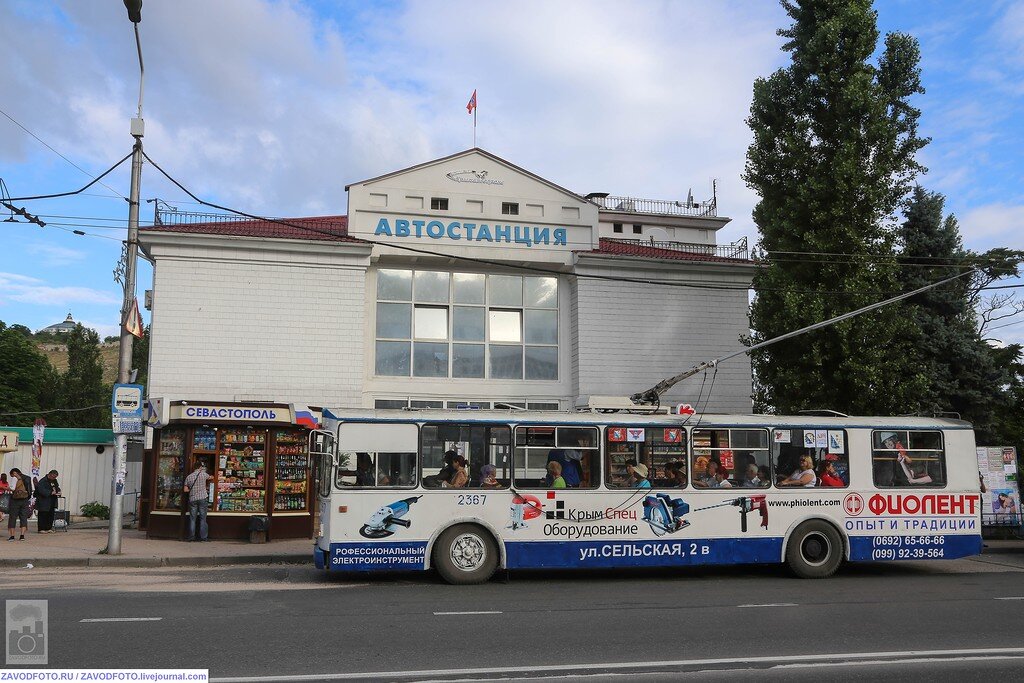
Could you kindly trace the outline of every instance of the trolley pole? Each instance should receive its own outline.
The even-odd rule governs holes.
[[[131,120],[131,134],[135,140],[133,149],[130,186],[128,233],[124,257],[124,294],[120,322],[120,340],[117,382],[122,384],[130,381],[133,342],[133,335],[128,331],[127,320],[135,305],[136,273],[138,246],[139,210],[144,129],[142,114],[144,71],[138,25],[141,20],[141,10],[142,0],[125,0],[125,5],[134,28],[140,67],[140,83],[137,116]],[[121,536],[123,520],[123,499],[127,454],[127,433],[116,433],[113,460],[107,554],[121,555]]]

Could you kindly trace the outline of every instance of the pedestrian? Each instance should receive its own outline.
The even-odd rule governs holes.
[[[25,540],[28,525],[29,507],[32,495],[32,486],[30,478],[22,473],[19,468],[12,468],[9,473],[10,477],[8,484],[11,490],[11,501],[8,520],[9,541],[15,541],[15,530],[19,525],[20,520],[20,540]]]
[[[183,491],[189,495],[189,534],[188,541],[208,541],[208,532],[207,515],[209,502],[208,483],[212,478],[206,471],[203,461],[197,461],[193,472],[185,479]]]
[[[10,489],[8,483],[8,477],[6,473],[0,473],[0,522],[4,521],[5,513],[9,511],[10,505]]]
[[[35,487],[36,507],[38,514],[38,532],[42,534],[54,534],[53,527],[54,514],[57,504],[57,498],[62,494],[57,478],[59,473],[55,470],[51,470]]]

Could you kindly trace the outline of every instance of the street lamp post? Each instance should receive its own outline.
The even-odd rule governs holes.
[[[129,19],[133,23],[140,68],[140,83],[137,116],[131,120],[130,131],[135,140],[133,149],[130,186],[128,234],[124,256],[124,297],[121,312],[120,340],[117,382],[122,384],[130,382],[133,339],[126,323],[135,306],[136,268],[138,249],[138,232],[144,122],[142,115],[144,84],[144,70],[138,26],[141,21],[142,0],[124,0]],[[127,433],[116,433],[112,472],[111,498],[108,534],[107,554],[117,555],[121,554],[121,535],[123,519],[123,498],[127,456]]]

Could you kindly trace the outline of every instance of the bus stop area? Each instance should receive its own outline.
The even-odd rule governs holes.
[[[108,556],[99,553],[107,545],[107,528],[72,528],[66,533],[40,535],[31,530],[25,541],[0,542],[0,570],[9,571],[16,569],[66,567],[203,567],[239,565],[282,564],[309,564],[312,570],[312,541],[308,539],[289,539],[256,544],[240,541],[221,541],[214,543],[189,542],[147,538],[144,531],[126,529],[122,530],[122,555]],[[1024,563],[1024,540],[1014,539],[989,539],[985,541],[984,555],[1018,555]]]

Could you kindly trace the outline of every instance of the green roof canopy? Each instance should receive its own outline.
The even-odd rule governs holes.
[[[114,440],[113,430],[105,429],[61,428],[46,428],[43,445],[56,443],[77,444],[112,444]],[[8,431],[18,433],[20,443],[30,445],[33,440],[32,427],[8,427],[0,426],[0,431]]]

